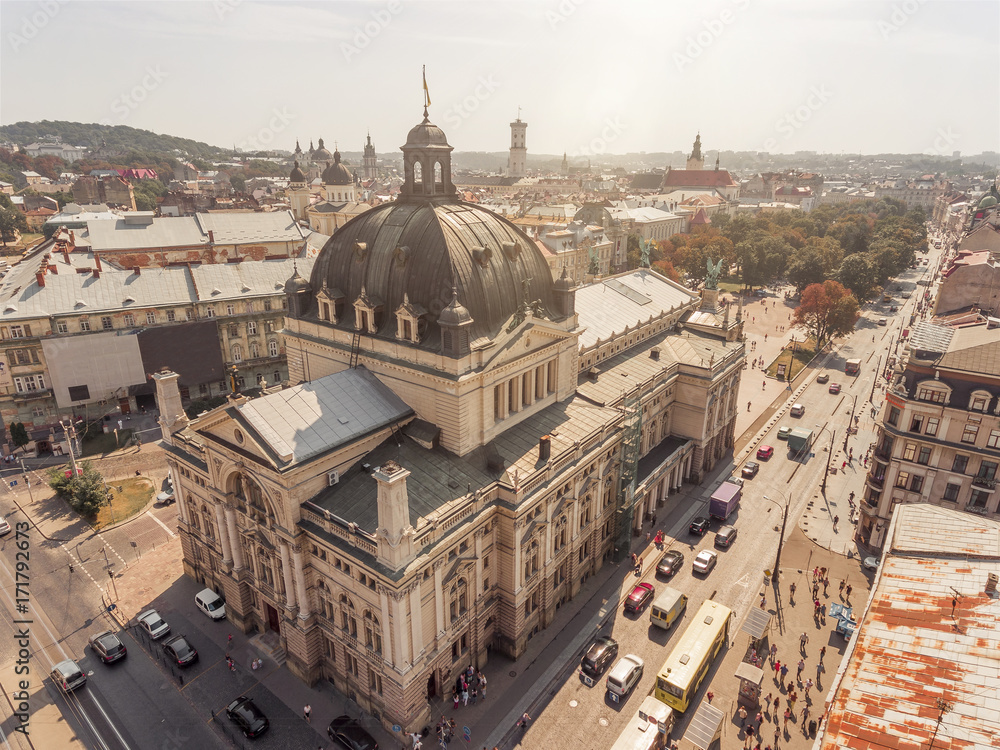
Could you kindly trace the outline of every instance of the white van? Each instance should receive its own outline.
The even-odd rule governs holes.
[[[685,611],[688,598],[684,593],[667,586],[655,599],[650,610],[650,624],[669,630]]]
[[[207,615],[214,620],[222,619],[226,617],[225,606],[224,602],[218,594],[209,588],[205,588],[195,596],[196,606]]]
[[[616,702],[620,699],[628,695],[642,677],[644,665],[643,659],[635,655],[629,654],[620,659],[608,675],[606,683],[608,691]]]
[[[52,680],[60,689],[63,693],[68,693],[83,685],[87,682],[86,674],[82,671],[75,661],[68,659],[55,665],[50,675]]]
[[[796,417],[800,417],[804,415],[805,408],[803,404],[799,403],[796,403],[791,407],[790,412],[791,416]]]

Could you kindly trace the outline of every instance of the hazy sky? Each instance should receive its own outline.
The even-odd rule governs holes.
[[[52,119],[123,124],[227,146],[288,148],[322,137],[346,150],[360,150],[369,129],[380,154],[396,150],[422,115],[421,65],[426,64],[432,116],[458,151],[508,149],[510,124],[521,106],[529,152],[587,154],[687,150],[699,129],[706,150],[965,153],[1000,150],[999,4],[994,0],[691,0],[515,0],[380,0],[376,2],[260,2],[253,0],[118,2],[4,0],[0,5],[0,123]]]

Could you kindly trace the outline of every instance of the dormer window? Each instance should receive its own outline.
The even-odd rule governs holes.
[[[355,301],[355,329],[375,335],[380,327],[383,307],[381,299],[373,295],[368,295],[363,284],[360,297]]]
[[[989,392],[981,390],[973,391],[970,397],[969,409],[972,411],[985,412],[987,409],[992,397]]]
[[[325,281],[316,296],[317,301],[318,315],[320,319],[326,321],[336,324],[342,321],[345,298],[344,292],[337,288],[330,288]]]
[[[402,305],[396,310],[397,328],[396,338],[401,341],[405,341],[418,344],[426,331],[426,309],[420,305],[414,304],[409,301],[408,294],[404,292],[404,299]]]

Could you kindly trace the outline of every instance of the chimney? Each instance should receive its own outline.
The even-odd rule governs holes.
[[[132,270],[133,270],[134,274],[138,276],[141,274],[141,270],[139,266],[135,266]]]
[[[49,272],[54,275],[58,273],[57,265],[53,264],[46,267]]]
[[[998,577],[997,573],[988,573],[986,586],[985,593],[989,595],[995,595],[997,591]]]
[[[36,273],[36,280],[39,287],[45,287],[45,277],[43,272],[40,271]]]
[[[377,502],[378,528],[376,532],[378,561],[393,570],[399,570],[415,558],[416,552],[414,541],[415,532],[410,522],[410,513],[406,479],[411,473],[394,461],[390,460],[374,470],[372,475],[377,482]]]
[[[212,230],[208,230],[208,235],[210,244],[214,244],[215,242],[214,235],[214,231]]]
[[[95,268],[92,273],[93,277],[93,278],[98,279],[100,278],[100,270],[99,268]]]
[[[653,361],[658,361],[660,357],[660,349],[657,347],[653,347],[650,351],[650,359],[655,360]]]
[[[551,439],[549,435],[544,435],[539,438],[539,462],[547,462],[551,455]]]
[[[71,264],[70,263],[69,251],[67,247],[64,246],[62,250],[64,256],[64,260],[67,265]]]
[[[102,267],[101,261],[98,253],[94,253],[94,258],[96,266],[97,271],[99,271],[103,270]],[[95,276],[97,275],[95,272]]]

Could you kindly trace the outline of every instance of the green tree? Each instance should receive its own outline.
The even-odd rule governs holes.
[[[9,198],[6,194],[0,193],[0,238],[5,246],[10,242],[16,242],[18,237],[18,232],[22,233],[28,230],[27,221],[23,213],[13,205]]]
[[[23,423],[19,422],[12,422],[9,427],[9,432],[11,440],[17,448],[22,448],[30,442],[29,436]]]
[[[826,278],[826,273],[821,252],[816,247],[806,247],[796,253],[788,265],[787,276],[788,280],[795,285],[799,293],[809,285],[823,282]]]
[[[878,276],[867,255],[862,253],[845,256],[837,275],[839,282],[852,292],[857,299],[862,300],[868,299],[879,285]]]
[[[769,235],[764,230],[758,230],[736,246],[736,257],[740,270],[743,284],[748,287],[763,286],[781,277],[784,273],[792,253],[792,247],[779,237]]]
[[[107,503],[107,491],[102,477],[88,460],[80,464],[78,474],[74,477],[71,472],[64,468],[55,468],[49,472],[49,485],[55,492],[66,500],[72,508],[86,518],[90,519],[94,517],[102,505]]]
[[[859,317],[858,300],[838,281],[829,280],[819,284],[812,284],[803,290],[800,303],[793,313],[793,324],[803,328],[817,343],[817,348],[822,349],[833,337],[846,334],[852,331]]]
[[[245,193],[245,180],[242,176],[238,175],[230,175],[230,182],[232,186],[234,191],[238,193]]]

